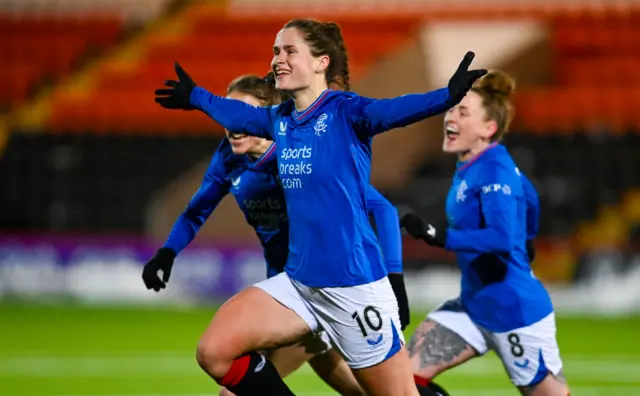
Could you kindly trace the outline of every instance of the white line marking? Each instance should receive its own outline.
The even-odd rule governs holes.
[[[571,391],[582,396],[608,396],[612,394],[627,394],[625,395],[638,394],[640,391],[640,386],[631,387],[619,386],[614,386],[608,387],[600,386],[598,387],[572,387]],[[513,396],[517,394],[515,388],[487,388],[483,389],[455,389],[456,396]],[[150,393],[146,394],[138,393],[123,393],[119,394],[65,394],[62,396],[211,396],[211,393]],[[338,394],[327,391],[305,391],[300,395],[309,396],[334,396]]]
[[[149,378],[166,377],[179,378],[201,376],[201,371],[192,354],[166,353],[115,356],[79,356],[75,357],[37,356],[29,354],[21,357],[0,358],[0,378],[15,377],[52,377],[71,378],[94,377],[98,378],[117,377],[126,378],[140,376]],[[569,355],[564,361],[567,378],[597,378],[622,384],[640,384],[640,357],[633,360],[629,357],[618,360],[616,356],[603,356],[601,360],[596,357],[589,359],[576,359]],[[474,360],[453,370],[456,375],[474,378],[479,377],[505,377],[504,369],[497,359],[488,357]],[[316,375],[308,365],[304,365],[295,375]]]
[[[63,394],[60,396],[211,396],[215,393],[151,393],[129,393],[109,394],[105,394],[102,393],[98,394]],[[335,396],[338,394],[333,392],[327,391],[306,391],[298,394],[305,396]]]
[[[599,387],[571,387],[571,393],[583,396],[609,396],[613,394],[623,394],[627,395],[638,394],[640,391],[640,387],[610,386],[612,387],[597,386]],[[513,396],[517,394],[516,388],[496,388],[494,389],[471,389],[463,390],[455,389],[455,396]]]

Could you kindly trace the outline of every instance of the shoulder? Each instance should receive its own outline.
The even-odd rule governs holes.
[[[220,176],[225,177],[236,168],[240,159],[233,153],[230,142],[226,137],[220,143],[212,157],[211,161],[209,165],[208,173],[214,173]]]
[[[353,92],[336,91],[332,91],[330,97],[328,98],[339,106],[343,108],[349,108],[362,107],[369,103],[372,99],[362,96]]]
[[[269,108],[271,113],[273,117],[285,117],[291,115],[292,112],[294,108],[292,99],[290,99],[286,101],[276,105],[274,105]]]
[[[342,112],[346,114],[353,114],[358,109],[367,105],[369,99],[352,92],[338,91],[330,90],[321,106],[333,111]]]
[[[476,184],[484,193],[501,190],[506,194],[511,193],[519,195],[523,195],[523,182],[520,171],[513,160],[504,147],[499,146],[503,148],[494,153],[478,164],[477,171]]]
[[[383,203],[388,202],[384,196],[370,184],[369,184],[367,188],[366,195],[367,201],[375,203],[379,202]]]
[[[233,154],[229,140],[227,138],[223,138],[219,144],[213,156],[213,160],[221,163],[228,162],[232,159]]]

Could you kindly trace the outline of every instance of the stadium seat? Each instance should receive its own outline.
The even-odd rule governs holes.
[[[125,65],[105,62],[98,67],[95,82],[85,95],[56,96],[48,123],[52,130],[93,130],[150,133],[145,131],[161,131],[182,134],[201,134],[222,133],[222,129],[205,117],[196,117],[178,112],[165,112],[153,102],[153,91],[162,86],[163,81],[174,77],[173,62],[178,60],[199,85],[205,86],[214,93],[224,95],[228,84],[232,79],[242,74],[253,74],[264,75],[269,70],[272,53],[273,36],[286,20],[267,18],[230,18],[218,13],[196,13],[186,10],[184,18],[185,30],[175,34],[165,31],[147,37],[145,48],[140,48],[140,61],[132,61]],[[350,17],[339,21],[344,31],[352,69],[350,74],[355,78],[369,65],[379,60],[409,39],[418,23],[418,18],[403,18],[394,20]],[[124,85],[130,88],[124,101],[119,87]]]
[[[122,23],[119,17],[110,15],[84,16],[80,18],[76,16],[49,16],[38,14],[25,14],[17,15],[0,13],[0,35],[3,41],[3,54],[7,61],[0,65],[0,107],[11,109],[25,101],[40,83],[54,81],[67,74],[92,50],[103,50],[115,43],[122,29]]]

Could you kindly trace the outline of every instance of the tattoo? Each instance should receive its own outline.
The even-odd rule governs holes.
[[[407,348],[411,356],[419,355],[420,369],[430,366],[434,366],[449,365],[465,351],[469,347],[463,339],[459,335],[435,322],[428,321],[421,325],[411,339]]]

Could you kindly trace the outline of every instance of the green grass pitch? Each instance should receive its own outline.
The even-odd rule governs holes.
[[[217,394],[217,387],[197,366],[194,355],[197,342],[215,310],[211,307],[177,308],[88,307],[68,304],[51,306],[0,302],[0,396],[58,395],[77,396],[109,395],[166,396],[170,395],[195,396]],[[624,318],[589,318],[558,315],[558,336],[567,376],[574,396],[615,395],[640,395],[640,317]],[[518,394],[510,385],[504,372],[494,355],[490,355],[475,360],[441,376],[438,381],[456,396],[497,396]],[[323,396],[333,394],[306,365],[286,380],[298,395]],[[412,327],[406,331],[407,338],[424,315],[416,314],[412,319]]]

